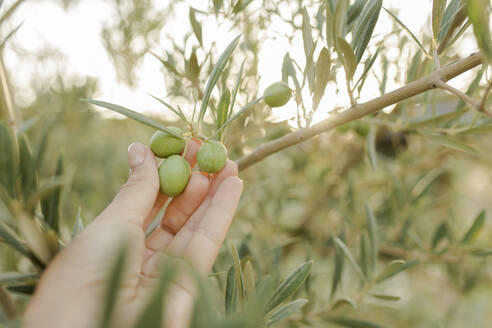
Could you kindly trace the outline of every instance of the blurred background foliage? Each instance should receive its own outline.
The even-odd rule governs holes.
[[[390,113],[380,112],[275,154],[241,173],[245,188],[236,217],[228,237],[236,246],[241,258],[251,257],[257,277],[279,271],[282,277],[309,258],[314,260],[312,272],[304,286],[296,294],[310,301],[293,318],[279,323],[277,327],[336,326],[334,318],[371,321],[383,327],[488,327],[492,321],[491,303],[492,285],[492,224],[490,220],[492,179],[491,120],[443,91],[433,90],[397,104]],[[324,9],[336,7],[337,1],[219,1],[208,1],[177,20],[188,31],[182,39],[176,39],[162,31],[165,22],[176,14],[175,9],[197,4],[176,0],[157,11],[152,0],[109,0],[114,18],[101,28],[101,41],[113,63],[118,79],[132,87],[146,76],[137,76],[143,55],[152,52],[162,63],[166,99],[190,110],[203,93],[205,81],[221,51],[214,42],[205,43],[202,39],[213,39],[201,25],[206,20],[219,22],[229,39],[241,32],[241,42],[220,80],[218,89],[231,88],[243,59],[245,63],[238,103],[243,105],[260,95],[259,50],[266,39],[286,37],[297,48],[303,47],[294,40],[302,33],[303,8],[308,7],[313,33],[320,46],[326,38]],[[25,131],[35,150],[48,131],[46,151],[38,176],[53,176],[60,152],[65,165],[60,210],[60,237],[68,241],[80,206],[82,220],[86,225],[108,204],[127,177],[127,147],[132,141],[148,142],[153,129],[94,108],[79,99],[98,97],[99,81],[93,77],[68,77],[61,62],[48,84],[38,76],[31,76],[31,86],[35,91],[35,100],[27,106],[14,105],[18,128]],[[425,56],[409,35],[395,20],[385,35],[374,35],[362,64],[379,53],[371,77],[377,81],[380,94],[386,93],[388,79],[400,85],[422,77],[434,71],[433,59]],[[298,120],[285,117],[279,120],[268,107],[259,103],[251,113],[237,120],[228,128],[225,142],[233,160],[260,145],[294,130]],[[395,259],[417,264],[361,294],[358,274],[336,246],[336,236],[346,244],[363,270],[362,251],[368,237],[368,207],[376,219],[379,259],[377,273]],[[449,63],[476,50],[472,28],[468,28],[461,39],[441,52],[441,64]],[[469,95],[478,99],[490,91],[490,70],[477,67],[464,83]],[[222,301],[227,271],[233,259],[225,246],[214,267],[215,297]],[[0,244],[1,271],[30,272],[31,265],[5,245]],[[8,43],[20,58],[36,58],[40,64],[60,61],[56,49],[41,53],[26,53],[14,42]],[[348,8],[345,34],[349,35],[365,1],[356,0]],[[340,63],[333,63],[329,84],[337,88],[340,97],[348,97],[336,70],[342,68]],[[68,11],[77,11],[78,1],[53,1]],[[432,34],[430,28],[419,38],[425,49],[430,49]],[[271,24],[282,22],[285,35],[269,34]],[[170,125],[184,125],[152,111],[149,115]],[[466,14],[453,20],[457,31],[466,24]],[[487,22],[490,14],[490,3],[477,1],[485,10]],[[349,327],[358,327],[356,321],[341,320],[337,323]],[[397,1],[384,1],[382,5],[391,10]],[[8,210],[0,203],[0,215],[6,218]],[[212,96],[212,108],[218,101],[220,92]],[[299,111],[304,106],[295,95]],[[392,37],[396,38],[397,43],[384,43]],[[303,119],[300,126],[309,125],[309,119]],[[284,53],[274,53],[280,62]],[[429,27],[432,6],[429,0]],[[14,299],[24,301],[23,296],[15,295]]]

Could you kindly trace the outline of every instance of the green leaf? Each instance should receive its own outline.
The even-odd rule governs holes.
[[[437,40],[438,40],[439,43],[443,40],[445,36],[457,14],[463,7],[461,4],[461,0],[451,0],[449,4],[447,6],[445,10],[444,15],[442,19],[440,28]]]
[[[341,282],[343,270],[344,268],[344,257],[342,249],[335,244],[334,268],[332,281],[331,296],[329,297],[333,297],[337,289]]]
[[[337,47],[337,43],[338,43],[336,40],[344,35],[344,31],[346,22],[346,14],[349,0],[337,0],[334,13],[333,16],[333,39],[335,42],[335,47]],[[337,52],[339,51],[338,49]]]
[[[164,321],[164,312],[163,310],[166,297],[166,293],[169,286],[172,282],[172,280],[176,272],[176,266],[166,263],[162,267],[157,286],[154,287],[152,295],[149,301],[140,315],[134,328],[138,328],[142,327],[149,328],[161,328]]]
[[[0,147],[2,154],[0,157],[0,183],[4,188],[9,196],[14,197],[14,192],[15,178],[17,175],[17,170],[18,166],[17,159],[15,152],[15,147],[12,136],[8,128],[4,124],[0,122]]]
[[[367,321],[342,317],[329,317],[325,319],[330,322],[335,323],[344,327],[355,328],[383,328],[383,327],[377,324]]]
[[[444,221],[438,226],[434,232],[432,239],[431,245],[431,249],[434,250],[436,248],[440,241],[444,239],[447,235],[448,230],[447,223]]]
[[[235,277],[235,284],[238,294],[239,304],[242,306],[245,302],[245,293],[244,280],[243,273],[240,260],[239,255],[236,248],[235,247],[231,241],[230,244],[230,248],[234,263]]]
[[[71,236],[72,241],[84,228],[84,225],[81,216],[81,207],[79,206],[76,217],[74,225]]]
[[[24,0],[17,0],[10,6],[0,18],[0,26],[2,26],[3,22],[11,16],[18,8],[20,4],[24,2]]]
[[[228,89],[224,88],[217,108],[217,112],[216,125],[217,130],[219,130],[222,126],[227,121],[230,102],[230,93]],[[222,136],[223,130],[221,130],[218,134],[218,139],[222,141]]]
[[[490,0],[467,0],[468,10],[468,16],[473,26],[473,31],[479,47],[482,51],[486,59],[490,62],[492,59],[492,41],[490,36],[490,32],[491,28],[489,24],[489,16],[491,11],[490,4]]]
[[[334,241],[336,245],[340,248],[347,259],[353,268],[363,281],[364,280],[366,279],[361,269],[355,260],[353,256],[348,248],[342,240],[337,237],[334,237]]]
[[[478,237],[484,226],[485,220],[486,215],[485,210],[482,210],[476,217],[471,227],[468,229],[463,238],[462,241],[463,244],[468,244],[474,242]]]
[[[357,303],[352,299],[348,297],[342,297],[336,300],[336,301],[331,308],[331,310],[334,310],[339,308],[343,306],[349,306],[353,308],[354,310],[357,306]]]
[[[429,141],[440,144],[440,145],[456,150],[475,155],[480,154],[480,150],[465,144],[449,137],[441,136],[429,135],[425,135]]]
[[[173,130],[166,127],[162,124],[150,118],[130,109],[114,104],[102,101],[95,100],[89,99],[82,99],[82,101],[101,107],[117,112],[127,117],[137,121],[145,125],[150,126],[158,130],[165,132],[174,136],[181,139],[183,138]]]
[[[301,309],[308,301],[307,299],[298,299],[291,302],[286,305],[281,307],[273,312],[270,316],[268,320],[267,326],[269,327],[272,326],[278,322],[290,316]]]
[[[472,253],[473,256],[481,257],[490,256],[492,255],[492,249],[480,249],[482,250],[477,250],[473,252]]]
[[[331,67],[331,59],[329,50],[325,47],[323,47],[319,54],[316,64],[315,69],[315,86],[313,98],[313,107],[315,111],[318,107],[320,102],[323,96],[328,82],[330,78]]]
[[[7,286],[7,289],[11,292],[19,294],[28,295],[33,295],[35,291],[36,287],[36,284],[27,284],[25,285],[21,285]]]
[[[351,26],[356,20],[360,15],[365,5],[367,4],[368,0],[357,0],[348,8],[347,13],[346,24],[347,26]]]
[[[29,199],[32,192],[36,189],[37,183],[36,164],[35,159],[32,154],[30,145],[27,138],[23,134],[19,139],[20,170],[22,191],[25,199]]]
[[[309,88],[312,93],[315,87],[315,71],[313,63],[313,58],[312,60],[315,45],[313,39],[312,34],[312,30],[308,13],[305,6],[302,11],[303,18],[302,23],[302,32],[304,51],[306,59],[306,70]]]
[[[277,288],[264,309],[264,313],[268,313],[276,307],[290,296],[303,284],[307,277],[310,273],[312,268],[313,261],[312,260],[302,264],[286,277],[282,282]]]
[[[369,259],[369,252],[370,248],[369,243],[369,239],[367,231],[362,231],[359,244],[360,250],[360,257],[359,261],[361,269],[365,277],[366,276],[370,276],[370,269],[371,265]]]
[[[382,0],[369,0],[364,7],[354,31],[353,35],[354,35],[352,44],[354,51],[357,63],[359,63],[366,48],[372,36],[375,27],[378,20],[379,15],[382,5]]]
[[[377,264],[379,252],[378,239],[378,235],[377,231],[378,231],[377,221],[372,211],[369,207],[367,203],[365,205],[365,209],[367,221],[367,229],[369,234],[370,258],[370,273],[374,272],[377,268]]]
[[[237,77],[236,80],[232,94],[231,102],[230,103],[230,107],[228,111],[228,115],[227,119],[229,119],[231,116],[233,112],[234,107],[237,94],[240,88],[245,60],[243,60]]]
[[[340,49],[342,56],[343,64],[346,72],[347,78],[348,80],[352,80],[352,79],[357,67],[357,62],[353,51],[350,45],[343,39],[338,37],[337,42],[337,43]]]
[[[173,107],[168,103],[165,101],[164,100],[152,95],[149,95],[158,101],[184,121],[187,122],[187,120],[182,111]]]
[[[232,264],[227,273],[226,283],[225,300],[225,309],[227,314],[233,314],[236,312],[237,300],[237,293],[235,275],[235,266],[233,265]]]
[[[0,241],[10,246],[18,252],[28,258],[34,263],[38,265],[42,263],[30,250],[25,244],[25,243],[21,241],[9,227],[2,223],[0,223]]]
[[[391,12],[388,9],[384,8],[383,9],[403,28],[404,31],[408,33],[411,38],[415,41],[424,53],[428,56],[429,56],[428,52],[426,50],[418,39],[404,23],[400,20]]]
[[[9,272],[1,272],[0,275],[0,284],[2,285],[16,283],[21,283],[27,281],[38,279],[41,276],[37,273],[31,273]]]
[[[371,56],[371,57],[367,59],[364,65],[364,69],[363,72],[359,78],[359,80],[355,83],[354,88],[360,83],[359,92],[360,92],[366,78],[367,74],[373,65],[378,55],[381,48],[378,48],[375,54]]]
[[[152,53],[153,56],[160,61],[167,70],[174,74],[178,76],[183,76],[183,74],[177,70],[173,62],[169,60],[166,60],[158,55],[154,53]]]
[[[203,121],[208,105],[212,91],[219,78],[227,63],[234,50],[239,42],[240,36],[237,36],[228,46],[224,51],[219,58],[212,71],[206,85],[198,118],[199,122]]]
[[[108,276],[107,283],[105,290],[103,306],[102,311],[102,315],[99,327],[102,328],[106,328],[111,327],[113,313],[117,301],[117,297],[123,277],[123,275],[127,259],[128,248],[126,245],[123,247],[121,247],[115,257],[114,263],[112,265],[111,270]]]
[[[467,18],[467,9],[465,5],[460,5],[459,10],[455,13],[450,12],[454,9],[454,2],[461,2],[461,0],[452,0],[451,4],[447,8],[445,13],[445,17],[443,20],[443,26],[441,27],[441,31],[438,37],[439,45],[437,52],[440,54],[451,45],[456,41],[456,37],[460,38],[462,32],[463,24]],[[452,15],[452,18],[449,23],[446,20],[446,15]],[[469,26],[470,23],[469,20],[464,24]],[[455,35],[455,31],[460,28],[459,32]],[[447,12],[449,7],[449,13]],[[449,41],[453,40],[453,42]]]
[[[329,48],[333,47],[334,43],[334,24],[335,26],[334,20],[333,11],[331,10],[329,5],[325,3],[325,16],[326,14],[325,24],[326,44],[328,48]]]
[[[433,36],[434,40],[437,40],[445,9],[447,0],[433,0],[432,17],[432,24]]]
[[[418,264],[419,262],[418,260],[414,260],[406,262],[402,260],[396,260],[391,262],[390,263],[390,264],[385,267],[375,280],[377,282],[381,282],[388,279],[401,272]]]
[[[197,21],[194,8],[190,7],[189,12],[189,18],[192,28],[193,32],[195,35],[198,41],[201,46],[203,45],[202,40],[202,28],[201,24]]]
[[[238,118],[248,110],[258,103],[262,100],[262,97],[260,97],[250,102],[243,107],[236,113],[231,117],[217,130],[216,135],[222,131],[223,131],[224,128],[236,119]]]
[[[52,228],[55,232],[59,232],[60,208],[61,195],[62,189],[64,182],[62,178],[63,170],[63,159],[61,155],[59,155],[55,171],[54,179],[50,181],[52,185],[47,197],[42,198],[41,205],[44,220],[48,226]],[[44,186],[45,188],[50,186],[45,184]],[[38,191],[42,189],[42,185],[38,189]]]
[[[373,170],[377,170],[377,157],[375,145],[376,141],[376,135],[375,128],[374,126],[370,126],[369,133],[367,134],[366,141],[366,152],[370,163]]]
[[[0,44],[0,50],[2,50],[7,42],[20,28],[23,24],[25,22],[21,22],[6,35],[3,39]]]
[[[401,298],[398,296],[388,295],[384,294],[380,294],[370,293],[371,296],[382,300],[389,301],[399,301]]]
[[[194,83],[198,83],[199,79],[199,75],[201,67],[198,63],[198,60],[196,54],[196,48],[193,48],[193,49],[188,60],[185,60],[185,73],[189,80],[193,82]]]
[[[248,262],[247,260],[243,270],[244,276],[244,283],[246,296],[248,300],[251,300],[255,295],[255,274],[250,259]]]

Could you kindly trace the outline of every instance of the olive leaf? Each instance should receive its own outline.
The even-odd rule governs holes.
[[[347,306],[347,305],[353,308],[354,310],[357,306],[357,303],[352,299],[348,297],[342,297],[338,299],[337,299],[333,305],[332,304],[331,310],[334,310],[343,306]]]
[[[358,86],[360,82],[359,91],[359,93],[363,85],[367,76],[367,74],[372,67],[378,55],[381,48],[378,48],[376,52],[376,53],[366,60],[364,64],[364,68],[363,72],[356,83],[355,82],[354,88]]]
[[[383,65],[382,80],[380,86],[379,85],[380,94],[383,95],[386,93],[386,87],[388,75],[388,60],[386,56],[384,54],[382,57],[382,67]]]
[[[480,154],[480,150],[471,146],[465,144],[457,140],[453,139],[449,137],[433,135],[427,134],[428,133],[423,133],[427,138],[430,141],[441,145],[452,149],[475,155]]]
[[[302,264],[287,276],[277,288],[265,306],[264,313],[268,313],[276,307],[290,296],[303,284],[307,277],[310,273],[312,268],[313,261],[312,260]]]
[[[21,28],[24,23],[25,22],[21,22],[6,35],[3,39],[0,44],[0,50],[3,49],[8,40]]]
[[[338,0],[336,3],[335,10],[333,16],[333,29],[332,29],[335,48],[339,51],[337,43],[337,39],[344,36],[344,32],[346,21],[346,13],[349,0]]]
[[[419,262],[418,260],[414,260],[406,262],[402,260],[396,260],[389,263],[377,277],[375,280],[377,282],[381,282],[388,279],[401,272],[418,264]]]
[[[402,27],[404,31],[408,33],[411,38],[415,41],[423,52],[428,56],[430,56],[429,55],[427,51],[422,44],[415,35],[402,21],[386,8],[382,8],[390,15],[390,17],[394,19],[396,23],[397,23]]]
[[[20,4],[24,2],[24,0],[17,0],[10,6],[0,18],[0,26],[1,26],[3,22],[11,16],[18,8]]]
[[[468,12],[468,16],[473,26],[473,31],[479,47],[482,51],[485,57],[488,61],[492,60],[492,42],[490,34],[489,16],[490,14],[490,1],[486,0],[467,0]]]
[[[37,273],[32,273],[10,272],[1,272],[0,275],[0,284],[3,285],[15,283],[21,283],[27,281],[37,279],[41,276]]]
[[[150,328],[161,328],[164,321],[164,317],[165,311],[163,311],[166,298],[166,292],[169,286],[172,282],[172,280],[176,273],[176,266],[166,263],[161,269],[157,286],[153,290],[152,296],[142,312],[134,327],[137,328],[141,327]]]
[[[417,79],[417,78],[419,74],[419,69],[421,64],[422,56],[422,52],[418,51],[417,51],[415,55],[412,58],[409,69],[408,68],[407,73],[406,82],[407,84]]]
[[[235,283],[238,294],[239,303],[242,307],[245,301],[245,293],[244,280],[242,268],[241,266],[241,262],[237,250],[232,242],[230,242],[230,249],[233,259],[234,263],[235,277]]]
[[[467,231],[463,237],[462,241],[460,241],[464,244],[467,244],[472,242],[476,240],[484,225],[486,215],[485,210],[482,210],[476,217],[474,220],[472,225]]]
[[[350,264],[353,268],[355,272],[359,275],[362,280],[365,280],[366,278],[363,273],[350,251],[343,241],[337,237],[334,237],[334,241],[336,245],[340,248]]]
[[[375,146],[376,140],[376,136],[375,127],[371,126],[369,130],[369,132],[366,137],[366,150],[369,161],[373,170],[376,170],[377,166],[377,156]]]
[[[0,121],[0,148],[2,151],[2,156],[0,156],[0,185],[3,186],[8,196],[14,196],[14,192],[15,178],[17,175],[17,170],[18,166],[16,153],[15,152],[15,148],[14,141],[10,132],[6,126]]]
[[[390,301],[399,301],[401,298],[398,296],[383,294],[369,293],[369,295],[373,297],[381,300]]]
[[[356,20],[360,15],[362,11],[368,0],[357,0],[347,9],[346,25],[349,26],[353,25],[356,21]]]
[[[337,43],[340,49],[340,51],[342,55],[343,64],[346,72],[347,79],[350,80],[352,79],[357,67],[357,62],[353,51],[350,45],[343,39],[338,37],[337,42]]]
[[[239,42],[240,34],[231,42],[221,55],[218,60],[213,69],[207,82],[202,101],[198,118],[199,122],[203,121],[208,105],[212,91],[234,50]]]
[[[343,317],[330,317],[326,318],[327,321],[335,323],[344,327],[353,328],[383,328],[383,327],[377,324],[368,321],[362,320]]]
[[[374,214],[366,202],[365,204],[365,209],[367,221],[367,229],[369,233],[370,259],[370,271],[371,273],[375,271],[377,267],[378,256],[379,254],[378,239],[378,235],[377,231],[378,231],[377,221]]]
[[[81,99],[82,101],[101,107],[117,112],[127,117],[154,128],[172,135],[180,139],[184,139],[180,135],[171,129],[167,128],[162,124],[150,118],[130,109],[114,104],[102,101],[95,100],[89,99]]]
[[[471,253],[474,256],[480,257],[491,256],[492,254],[492,249],[479,249],[481,250],[477,250]]]
[[[179,72],[172,61],[168,60],[166,60],[158,55],[154,53],[151,53],[152,55],[162,63],[164,67],[172,73],[179,76],[183,76],[183,73]]]
[[[334,20],[333,11],[331,10],[329,5],[325,3],[325,16],[326,14],[325,24],[326,44],[328,48],[329,48],[333,47],[334,43]]]
[[[48,189],[49,185],[44,187],[44,191],[48,193],[48,197],[43,197],[41,203],[41,207],[44,219],[44,222],[56,232],[59,232],[60,209],[60,205],[62,188],[64,184],[64,180],[61,178],[63,173],[63,159],[61,155],[59,155],[55,171],[54,178],[50,181],[52,185],[51,189]],[[42,190],[42,187],[44,186],[40,186],[37,191]]]
[[[268,327],[272,326],[278,322],[290,316],[301,309],[308,301],[307,299],[298,299],[291,302],[286,305],[281,307],[273,312],[272,313],[268,319],[267,326]]]
[[[438,37],[437,39],[439,43],[442,42],[453,21],[458,13],[463,7],[464,9],[464,5],[461,4],[461,0],[451,0],[449,4],[447,6],[441,21]]]
[[[228,89],[224,88],[218,104],[217,111],[216,126],[217,130],[221,128],[227,120],[228,116],[228,112],[230,103],[230,93]],[[222,139],[223,129],[218,133],[218,139],[220,140]]]
[[[198,83],[199,79],[199,75],[201,67],[198,63],[198,60],[196,54],[196,48],[194,47],[190,55],[189,59],[185,60],[185,74],[189,80],[193,82],[194,83]]]
[[[255,295],[255,275],[254,270],[251,263],[251,259],[245,263],[243,270],[244,276],[244,286],[246,296],[248,300],[251,300]]]
[[[23,195],[25,199],[29,199],[32,192],[36,189],[37,185],[37,174],[36,167],[37,167],[34,156],[33,156],[29,142],[25,135],[21,135],[19,139],[19,148],[20,168],[21,186]]]
[[[18,252],[23,255],[30,259],[31,261],[37,265],[39,265],[42,263],[30,250],[25,243],[18,238],[15,234],[8,226],[1,222],[0,223],[0,238],[2,242],[10,246]]]
[[[331,292],[330,297],[333,297],[337,289],[341,282],[343,270],[344,268],[344,257],[342,249],[335,243],[334,269],[333,273],[332,284]]]
[[[228,111],[227,119],[229,119],[231,116],[232,115],[234,106],[238,91],[239,91],[242,80],[242,77],[245,60],[243,60],[237,77],[236,80],[232,94],[230,103],[230,107]]]
[[[456,35],[459,39],[459,37],[463,31],[463,23],[467,18],[467,7],[461,4],[461,0],[452,0],[446,9],[441,28],[438,38],[439,46],[437,51],[439,55],[449,46],[453,44],[456,39]],[[456,3],[460,4],[456,12],[454,12]],[[459,33],[458,31],[453,39],[454,32],[460,27]],[[469,19],[466,24],[465,30],[470,24]]]
[[[438,39],[439,30],[441,25],[444,13],[447,0],[433,0],[432,15],[432,28],[434,41]]]
[[[436,248],[440,241],[444,239],[447,235],[448,231],[448,227],[446,222],[444,221],[438,226],[434,232],[432,239],[431,245],[431,249],[433,250]]]
[[[359,63],[366,48],[372,36],[375,27],[378,20],[379,15],[382,5],[382,0],[369,0],[364,7],[354,31],[353,35],[354,35],[352,43],[357,63]]]
[[[225,309],[227,314],[232,314],[236,312],[237,302],[237,292],[235,274],[235,266],[231,265],[227,273],[226,281],[225,300]]]
[[[311,93],[314,91],[315,85],[315,69],[313,63],[313,56],[315,45],[312,35],[312,30],[309,15],[305,6],[302,11],[302,32],[304,51],[306,58],[306,72],[308,83],[309,89]]]
[[[218,135],[224,128],[236,119],[238,118],[248,110],[258,103],[262,100],[262,97],[260,97],[250,102],[243,107],[236,113],[231,117],[218,129],[217,130],[214,136]]]
[[[192,27],[193,32],[195,35],[198,41],[201,46],[203,45],[202,40],[202,28],[201,24],[197,21],[195,13],[196,11],[194,8],[190,7],[189,12],[189,17],[190,23]]]
[[[369,260],[369,239],[367,231],[363,230],[361,234],[359,245],[360,249],[360,257],[359,261],[361,269],[365,276],[370,276],[371,264]]]
[[[74,225],[71,236],[72,241],[84,228],[83,222],[81,216],[81,207],[79,206],[76,217]]]
[[[184,121],[187,122],[188,122],[184,114],[180,108],[178,107],[177,109],[173,107],[168,103],[162,99],[157,97],[153,95],[149,95],[158,101]]]
[[[330,53],[326,47],[323,47],[319,54],[318,58],[316,62],[315,71],[315,88],[313,98],[313,107],[315,111],[318,107],[320,102],[323,96],[328,82],[330,77],[331,67],[331,60]]]
[[[110,271],[108,276],[107,283],[105,291],[102,311],[99,328],[104,328],[111,327],[112,319],[117,300],[118,293],[120,289],[120,285],[123,278],[123,275],[127,260],[128,250],[127,244],[119,249],[116,255]]]

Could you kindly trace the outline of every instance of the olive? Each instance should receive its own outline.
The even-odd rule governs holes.
[[[263,99],[265,103],[272,107],[279,107],[285,105],[289,100],[291,96],[291,90],[286,82],[280,81],[282,82],[277,82],[273,84],[266,88],[263,94]]]
[[[214,173],[220,171],[224,166],[226,162],[227,158],[227,151],[225,147],[222,143],[215,141],[207,141],[200,147],[197,153],[197,161],[200,168],[202,170],[209,173]]]
[[[163,158],[181,153],[185,146],[185,141],[175,136],[165,132],[161,131],[156,131],[153,135],[150,140],[150,147],[153,153],[157,156]],[[170,130],[181,136],[182,132],[179,128],[175,127],[169,127]]]
[[[160,188],[163,193],[169,196],[176,196],[180,194],[185,188],[188,182],[191,173],[191,169],[189,164],[182,156],[176,155],[172,155],[163,161],[158,170],[160,183]]]

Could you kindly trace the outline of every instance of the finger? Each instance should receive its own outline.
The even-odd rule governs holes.
[[[143,227],[145,219],[151,211],[156,200],[159,188],[159,183],[156,160],[149,148],[140,143],[132,143],[128,150],[128,160],[130,168],[130,172],[128,180],[123,186],[116,196],[106,209],[101,213],[100,218],[112,219],[131,222]]]
[[[144,221],[143,227],[145,231],[146,230],[153,220],[158,214],[168,199],[169,197],[161,192],[159,192],[156,198],[156,200],[150,212]]]
[[[201,142],[199,140],[191,139],[188,144],[186,151],[186,152],[183,156],[189,163],[191,168],[193,168],[196,163],[196,158],[198,150],[201,146]]]
[[[236,163],[230,160],[228,160],[223,168],[213,176],[211,184],[209,193],[212,195],[215,193],[218,187],[221,183],[225,179],[230,176],[237,176],[238,174],[238,167]]]
[[[175,198],[170,204],[166,210],[160,226],[147,238],[146,243],[148,248],[156,252],[162,251],[167,245],[169,241],[174,235],[185,223],[203,201],[207,194],[209,186],[209,179],[198,172],[194,172],[191,177],[189,182],[183,193]]]
[[[231,176],[222,181],[213,197],[205,214],[199,222],[188,221],[183,228],[192,232],[191,237],[183,252],[182,256],[190,261],[200,272],[205,273],[209,272],[214,262],[232,221],[235,212],[237,207],[242,189],[242,181],[235,176]]]

